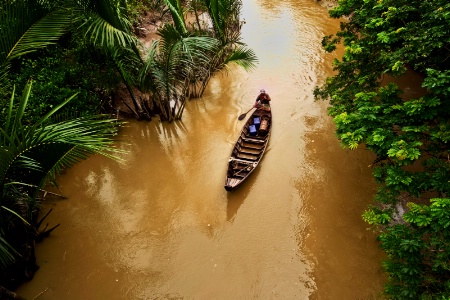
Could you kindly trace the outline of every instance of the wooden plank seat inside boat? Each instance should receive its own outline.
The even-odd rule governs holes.
[[[241,144],[237,144],[236,146],[238,151],[242,152],[243,153],[255,155],[259,155],[261,154],[262,148],[255,148],[251,147],[241,146]]]
[[[230,158],[229,161],[229,162],[233,162],[239,164],[237,165],[241,164],[248,165],[252,165],[255,163],[244,160],[234,158]]]
[[[256,139],[253,137],[249,138],[247,137],[243,137],[242,140],[246,142],[259,143],[264,144],[265,140],[261,139]]]
[[[238,142],[242,147],[254,149],[262,150],[264,146],[264,144],[262,143],[254,143],[250,141],[243,141],[243,140]]]
[[[235,151],[234,156],[240,159],[243,159],[251,161],[256,161],[259,157],[259,155],[256,155],[245,153]]]

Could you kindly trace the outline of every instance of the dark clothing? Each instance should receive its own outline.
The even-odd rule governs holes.
[[[270,111],[270,103],[271,99],[269,95],[266,93],[260,93],[256,99],[256,101],[254,107],[258,108],[256,109],[261,109],[265,110]]]
[[[266,93],[259,93],[261,94],[257,97],[256,101],[259,102],[261,103],[259,104],[270,104],[271,99],[269,95]]]

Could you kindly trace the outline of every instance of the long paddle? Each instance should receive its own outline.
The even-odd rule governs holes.
[[[251,111],[254,107],[253,107],[246,112],[242,114],[238,117],[238,120],[240,120],[244,119],[247,113]]]

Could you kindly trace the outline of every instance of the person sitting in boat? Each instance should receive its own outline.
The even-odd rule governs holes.
[[[268,111],[270,111],[270,103],[271,99],[269,95],[268,95],[263,88],[262,90],[261,88],[260,93],[256,99],[254,106],[254,107],[258,109],[262,109]]]

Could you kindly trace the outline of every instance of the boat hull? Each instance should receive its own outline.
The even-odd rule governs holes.
[[[227,191],[232,192],[242,184],[258,166],[266,150],[269,141],[272,121],[272,114],[270,110],[262,109],[257,109],[247,120],[243,127],[237,140],[233,147],[232,152],[228,161],[227,173],[224,186]]]

